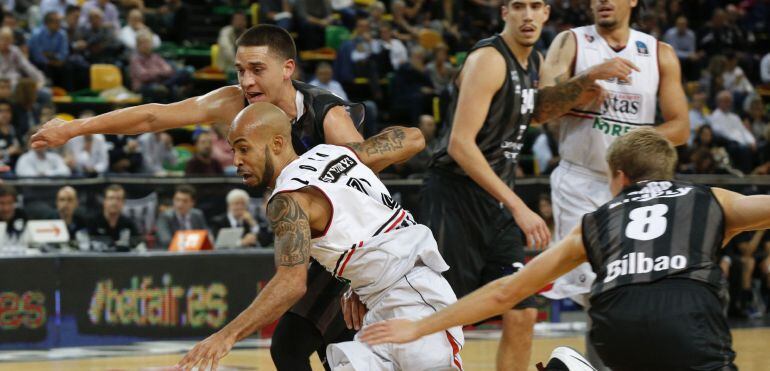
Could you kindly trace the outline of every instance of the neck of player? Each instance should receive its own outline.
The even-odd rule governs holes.
[[[515,39],[510,32],[505,32],[508,30],[504,30],[501,35],[504,41],[513,54],[516,59],[521,67],[525,69],[528,67],[528,59],[533,49],[533,46],[526,46],[519,43]]]
[[[273,103],[280,108],[293,120],[297,118],[296,96],[297,92],[293,85],[291,80],[289,80],[288,85],[285,89],[286,93],[282,95],[278,101]]]
[[[602,27],[598,25],[596,27],[597,32],[607,43],[611,48],[616,49],[624,48],[627,44],[630,36],[630,28],[627,21],[625,24],[619,22],[616,26],[612,27]]]

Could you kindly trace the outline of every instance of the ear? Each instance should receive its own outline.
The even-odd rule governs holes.
[[[287,144],[288,146],[287,139],[282,135],[278,134],[274,135],[270,145],[273,155],[278,155],[282,153],[286,150]]]
[[[289,59],[284,62],[283,70],[284,74],[283,78],[285,79],[283,80],[289,80],[293,74],[296,68],[296,63],[293,59]]]
[[[630,5],[632,9],[636,7],[638,4],[638,0],[630,0]]]
[[[542,26],[541,24],[541,28],[547,23],[550,18],[551,5],[546,4],[544,10],[545,19],[544,20]]]
[[[506,18],[509,11],[507,4],[507,1],[509,0],[504,0],[503,3],[500,8],[501,12],[501,18],[504,19]]]
[[[619,178],[620,176],[621,182],[621,183],[624,188],[631,185],[633,183],[631,179],[621,170],[617,170],[616,173]]]

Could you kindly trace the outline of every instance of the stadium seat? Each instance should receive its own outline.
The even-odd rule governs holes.
[[[340,26],[329,26],[325,28],[325,43],[326,47],[331,48],[337,50],[342,43],[350,38],[350,32],[347,28]]]
[[[91,90],[100,91],[123,86],[122,75],[118,67],[110,64],[95,64],[91,66],[90,70]]]
[[[250,5],[251,26],[255,26],[259,24],[259,15],[260,7],[258,3],[254,3]]]
[[[219,45],[217,44],[212,44],[210,49],[211,59],[211,66],[213,66],[220,70],[224,70],[223,66],[219,66],[217,62],[218,58],[219,50]]]
[[[433,50],[435,47],[437,45],[443,41],[441,34],[434,30],[430,29],[422,29],[418,35],[419,45],[428,50]]]

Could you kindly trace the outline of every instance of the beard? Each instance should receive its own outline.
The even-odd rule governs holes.
[[[265,147],[265,166],[260,182],[256,187],[267,187],[273,178],[275,170],[272,161],[272,155],[271,157],[267,144]]]
[[[607,19],[605,20],[601,20],[597,22],[596,21],[596,25],[602,28],[610,29],[614,29],[618,24],[618,21],[615,19]]]

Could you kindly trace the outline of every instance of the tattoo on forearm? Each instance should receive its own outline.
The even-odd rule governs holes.
[[[347,145],[360,154],[372,155],[386,154],[398,151],[404,147],[404,139],[406,138],[406,134],[402,128],[390,128],[372,137],[361,143],[351,143]]]
[[[275,262],[277,266],[283,266],[292,267],[298,265],[307,263],[309,258],[310,243],[311,237],[308,216],[294,199],[288,195],[284,194],[277,194],[270,202],[267,208],[267,215],[273,229],[275,236]]]
[[[592,83],[587,77],[580,75],[566,81],[564,81],[566,75],[560,75],[557,79],[557,85],[543,88],[538,93],[538,97],[533,116],[537,122],[545,122],[551,119],[556,118],[568,112],[576,104],[578,99],[583,92],[591,87]]]

